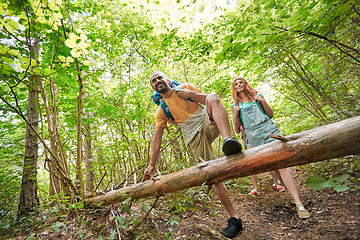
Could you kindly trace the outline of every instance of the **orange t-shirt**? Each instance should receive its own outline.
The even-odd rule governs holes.
[[[170,112],[174,118],[176,124],[182,123],[186,120],[199,109],[199,106],[194,102],[189,101],[181,98],[174,92],[171,96],[167,98],[163,98]],[[167,127],[167,123],[169,120],[165,115],[165,114],[160,106],[159,106],[156,112],[155,118],[156,126],[165,128]],[[188,89],[194,91],[198,93],[204,93],[203,91],[199,89],[188,83],[185,83],[178,86],[182,89]]]

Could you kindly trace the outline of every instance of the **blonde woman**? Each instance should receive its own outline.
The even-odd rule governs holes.
[[[246,135],[245,144],[247,149],[254,147],[273,141],[274,139],[270,138],[268,134],[280,135],[280,130],[271,119],[273,116],[273,111],[266,101],[264,97],[260,94],[252,87],[249,84],[243,77],[238,77],[233,80],[232,87],[232,97],[234,101],[232,108],[235,131],[238,133],[242,132],[242,134]],[[305,208],[300,199],[296,184],[289,168],[285,168],[272,171],[272,175],[276,187],[278,184],[278,180],[284,183],[286,188],[294,200],[297,207],[298,216],[303,219],[311,217],[309,213]],[[257,179],[256,175],[251,176],[254,189],[251,191],[257,194],[259,193],[257,185]]]

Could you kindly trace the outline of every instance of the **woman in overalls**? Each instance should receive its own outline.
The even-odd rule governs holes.
[[[232,97],[234,101],[232,108],[234,124],[236,133],[242,132],[243,135],[246,135],[246,139],[244,139],[244,143],[247,149],[261,145],[273,141],[274,139],[269,137],[269,134],[280,135],[280,130],[271,119],[273,116],[273,111],[261,94],[258,94],[256,90],[250,86],[243,76],[233,79],[232,88]],[[295,180],[292,175],[289,168],[284,168],[273,171],[272,172],[273,179],[278,190],[280,190],[277,186],[278,179],[282,181],[292,197],[297,207],[297,213],[300,218],[309,218],[310,216],[309,212],[305,209],[303,204],[300,199]],[[254,195],[259,193],[257,185],[257,175],[251,176],[254,189],[250,193]]]

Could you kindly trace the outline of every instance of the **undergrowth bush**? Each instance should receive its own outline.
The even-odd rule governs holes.
[[[358,155],[350,155],[342,158],[338,158],[310,164],[306,165],[305,169],[309,174],[311,178],[307,181],[311,185],[307,184],[311,187],[313,183],[318,183],[318,185],[315,185],[315,189],[322,189],[321,186],[322,184],[323,188],[327,187],[333,187],[337,191],[345,191],[349,189],[352,191],[357,191],[360,195],[360,162],[359,164],[360,156]]]

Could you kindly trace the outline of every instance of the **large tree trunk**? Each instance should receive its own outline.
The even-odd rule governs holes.
[[[86,179],[85,186],[86,192],[90,192],[94,191],[94,171],[91,160],[92,156],[91,134],[91,128],[89,123],[86,123],[84,127],[84,132],[85,138],[84,142],[85,156],[84,155],[85,165]],[[88,112],[86,114],[86,119],[89,120],[90,116]]]
[[[78,63],[78,60],[75,58],[76,67],[78,72],[77,76],[78,80],[79,91],[78,94],[78,101],[77,122],[77,148],[76,169],[76,180],[77,190],[79,191],[77,195],[80,195],[82,199],[84,196],[84,187],[83,172],[82,168],[83,152],[82,146],[83,148],[82,131],[82,125],[83,103],[83,81],[81,76],[80,75],[80,71]]]
[[[277,140],[267,144],[252,148],[241,153],[201,163],[192,167],[137,184],[109,192],[105,195],[88,198],[85,205],[110,204],[119,202],[124,200],[128,197],[135,199],[145,198],[151,196],[157,196],[176,191],[206,184],[210,185],[217,182],[251,175],[287,167],[306,164],[360,153],[360,116],[349,119],[296,134],[285,137],[291,141],[283,142]]]
[[[37,106],[38,98],[38,94],[36,80],[40,76],[34,75],[29,78],[28,108],[28,119],[29,123],[34,127],[31,130],[31,126],[27,124],[26,127],[25,153],[23,169],[22,182],[18,206],[18,212],[17,214],[18,218],[27,215],[31,212],[37,211],[39,204],[38,192],[37,179],[37,169],[38,151],[37,136],[33,129],[37,131],[38,127],[39,116]],[[31,57],[32,61],[36,61],[35,55],[35,51],[39,53],[40,46],[39,39],[34,39],[34,43],[33,46],[35,50],[31,49],[30,50]],[[32,40],[28,39],[28,43]],[[31,71],[34,69],[31,67]]]

